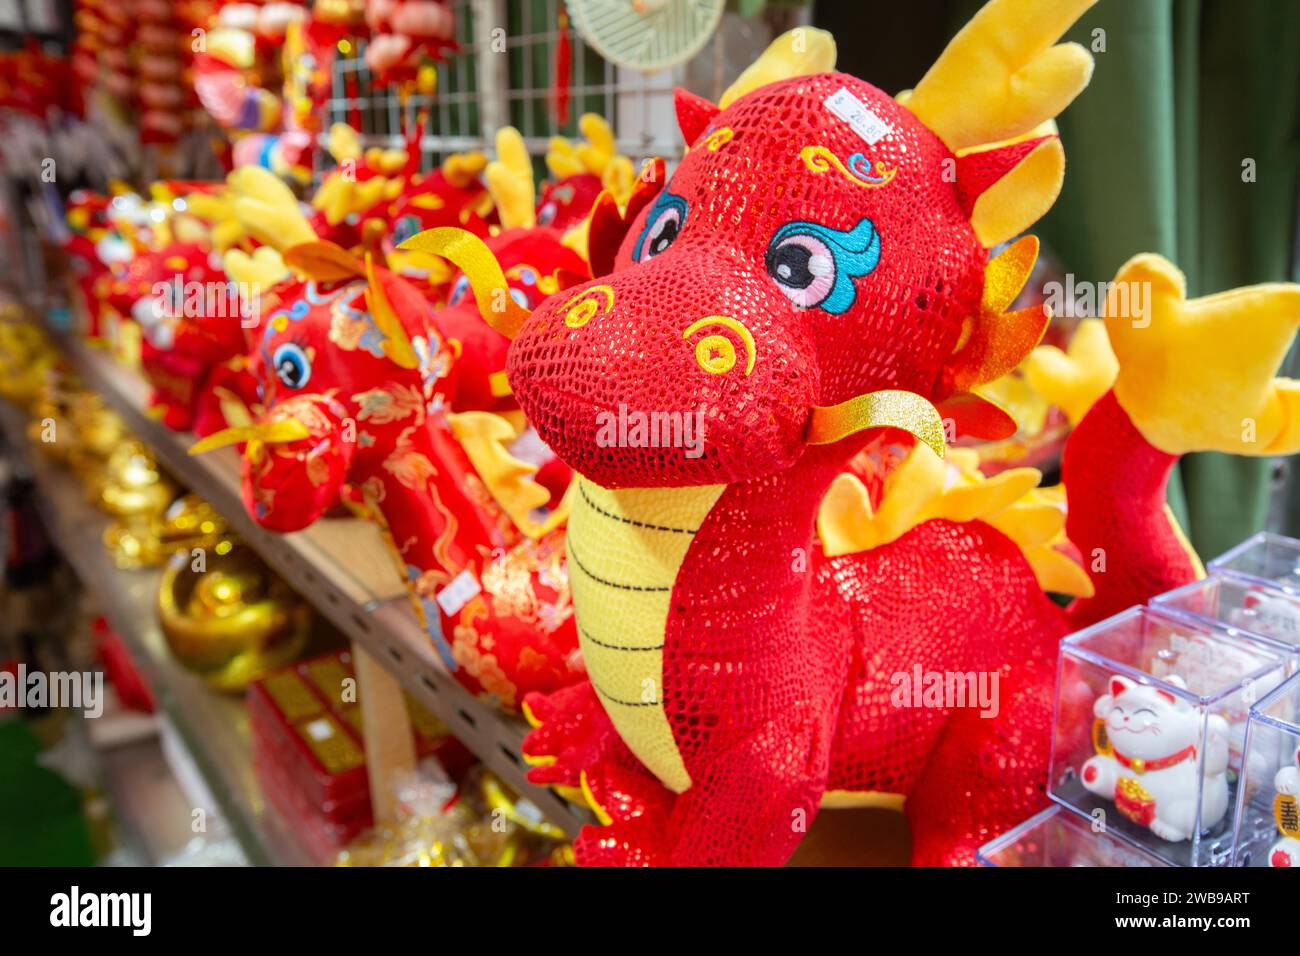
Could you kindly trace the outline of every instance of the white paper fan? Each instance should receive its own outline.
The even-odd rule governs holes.
[[[689,60],[705,45],[720,23],[726,0],[568,0],[568,9],[575,27],[589,45],[606,59],[616,64],[652,73]]]

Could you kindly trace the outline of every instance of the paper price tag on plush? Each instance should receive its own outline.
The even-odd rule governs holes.
[[[824,105],[835,115],[849,124],[856,134],[869,145],[873,145],[892,132],[891,127],[849,90],[842,88],[824,101]]]
[[[454,616],[471,600],[481,592],[482,588],[472,571],[467,569],[462,572],[437,594],[437,602],[447,616]]]

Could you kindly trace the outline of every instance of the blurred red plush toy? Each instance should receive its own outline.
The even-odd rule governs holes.
[[[339,498],[345,485],[355,489],[368,515],[385,529],[421,619],[445,664],[465,686],[513,710],[528,691],[564,687],[582,677],[564,559],[563,528],[568,502],[535,480],[541,455],[531,448],[520,413],[487,411],[510,403],[493,385],[504,366],[504,341],[474,313],[443,321],[420,291],[380,263],[375,252],[358,256],[326,241],[297,242],[284,251],[284,262],[298,277],[274,288],[261,303],[262,322],[251,358],[264,410],[254,424],[225,431],[194,447],[195,454],[226,443],[247,442],[243,462],[245,504],[260,525],[287,532],[312,523]],[[299,236],[309,229],[288,192],[260,189],[257,198],[240,204],[244,214],[284,236]],[[528,281],[542,272],[585,274],[583,259],[554,239],[539,267],[516,272],[516,295],[529,302]]]
[[[455,17],[447,5],[436,0],[369,0],[366,4],[366,19],[371,31],[371,37],[364,56],[376,84],[382,86],[394,83],[409,83],[415,79],[422,59],[426,56],[436,58],[447,48],[454,46]]]

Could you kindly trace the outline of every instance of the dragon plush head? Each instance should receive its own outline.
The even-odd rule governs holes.
[[[809,448],[877,427],[902,427],[942,451],[946,416],[960,434],[997,438],[1014,431],[1014,421],[974,390],[1012,369],[1039,339],[1049,317],[1042,308],[1005,313],[1033,264],[1037,244],[1026,238],[990,262],[986,250],[1031,225],[1055,200],[1064,170],[1059,140],[1041,130],[1088,83],[1092,60],[1083,48],[1055,41],[1091,0],[992,0],[956,38],[913,92],[897,100],[860,79],[832,71],[835,45],[827,34],[807,29],[784,35],[727,91],[719,106],[679,91],[676,111],[689,150],[671,180],[647,175],[623,211],[612,199],[596,203],[589,233],[594,280],[550,298],[529,316],[484,312],[508,333],[515,333],[507,371],[522,408],[551,447],[576,470],[605,487],[674,486],[748,480],[788,468]],[[638,448],[601,439],[610,417],[621,412],[703,414],[704,451],[695,457],[644,442]]]
[[[265,410],[256,423],[219,432],[201,449],[243,440],[250,442],[243,459],[245,504],[257,522],[276,531],[292,531],[307,526],[336,504],[355,464],[363,473],[392,451],[402,418],[424,417],[452,364],[444,343],[425,338],[429,305],[417,291],[387,270],[325,241],[298,244],[285,252],[285,261],[296,275],[272,288],[261,303],[263,321],[249,355],[250,373],[258,385],[258,404]],[[383,398],[389,404],[381,410],[372,406]]]
[[[388,208],[389,233],[384,242],[384,251],[395,272],[412,282],[425,288],[432,299],[439,302],[445,295],[453,271],[440,258],[417,252],[398,251],[397,246],[423,230],[457,225],[479,236],[488,236],[490,221],[496,219],[492,197],[478,176],[487,164],[487,157],[479,152],[450,154],[434,171],[411,177],[401,192]]]
[[[192,453],[243,442],[242,485],[246,507],[259,525],[280,532],[307,527],[341,499],[356,503],[383,528],[421,619],[445,664],[472,692],[487,694],[510,708],[529,690],[553,690],[582,676],[563,560],[566,473],[523,431],[522,416],[492,414],[509,396],[493,393],[492,381],[503,370],[508,342],[472,309],[436,311],[424,292],[387,266],[377,243],[355,251],[312,237],[310,225],[290,193],[261,170],[235,173],[235,216],[277,247],[275,258],[287,275],[262,298],[249,361],[258,389],[255,417],[193,446]],[[537,236],[506,231],[493,238],[503,259],[561,252],[585,271],[585,262],[544,230]],[[527,297],[528,280],[539,286],[543,273],[515,268],[502,294],[518,308],[540,302],[541,293]],[[231,249],[226,262],[238,272],[260,266],[251,257]]]
[[[531,161],[520,133],[508,126],[496,135],[498,158],[486,166],[487,194],[501,226],[487,235],[472,222],[457,230],[457,218],[464,225],[465,216],[430,220],[442,210],[423,216],[426,229],[404,237],[392,256],[394,264],[426,264],[427,275],[445,273],[449,282],[446,305],[433,320],[456,354],[456,390],[451,402],[453,410],[505,410],[517,407],[506,384],[505,365],[510,340],[480,314],[485,307],[493,314],[501,308],[532,310],[548,297],[590,277],[588,263],[574,248],[568,232],[540,222],[535,203],[536,191]],[[483,299],[483,289],[472,284],[485,264],[499,272],[500,284]],[[437,237],[464,236],[464,240],[448,248]],[[404,224],[400,219],[394,229],[394,239]]]

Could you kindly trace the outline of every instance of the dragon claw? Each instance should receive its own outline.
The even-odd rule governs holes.
[[[1115,397],[1148,443],[1170,455],[1202,450],[1247,455],[1281,455],[1300,451],[1300,384],[1275,377],[1300,325],[1300,285],[1277,283],[1243,288],[1187,300],[1185,279],[1175,266],[1159,256],[1144,253],[1122,266],[1107,294],[1105,324],[1120,367],[1114,386]]]
[[[525,716],[536,728],[526,736],[523,747],[525,760],[532,765],[527,779],[538,785],[551,787],[573,802],[588,806],[602,826],[586,828],[575,845],[576,858],[585,865],[647,865],[665,861],[667,850],[660,847],[675,795],[639,763],[615,730],[589,683],[582,683],[548,695],[532,694],[525,700]]]
[[[523,708],[525,718],[534,728],[524,739],[522,750],[525,761],[530,764],[529,780],[540,785],[580,788],[582,771],[597,762],[608,747],[610,738],[618,740],[617,734],[588,682],[582,682],[549,695],[535,693],[527,696]]]

